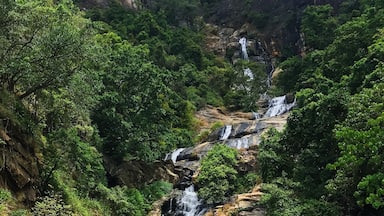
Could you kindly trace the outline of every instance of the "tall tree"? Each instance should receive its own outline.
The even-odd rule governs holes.
[[[2,86],[24,98],[43,89],[59,87],[65,85],[70,76],[82,69],[82,63],[87,57],[87,52],[90,46],[89,41],[91,30],[88,20],[82,18],[79,10],[69,1],[64,1],[57,3],[50,1],[35,0],[33,1],[17,1],[13,3],[6,1],[2,6],[2,10],[5,15],[1,23],[3,29],[0,33],[0,80]]]
[[[168,151],[172,143],[167,143],[172,128],[178,125],[179,120],[176,113],[186,111],[184,110],[174,110],[174,103],[182,102],[177,96],[167,85],[172,81],[168,70],[159,68],[150,61],[148,56],[149,50],[143,46],[134,46],[118,37],[116,34],[111,33],[104,36],[104,41],[106,48],[106,52],[110,52],[110,56],[109,69],[103,78],[105,89],[100,103],[96,108],[93,115],[93,119],[98,126],[101,135],[104,139],[103,151],[109,155],[121,160],[124,158],[138,158],[150,161],[158,158],[163,151]]]

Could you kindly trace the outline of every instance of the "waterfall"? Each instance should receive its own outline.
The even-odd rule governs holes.
[[[180,148],[173,151],[174,152],[169,153],[165,156],[164,161],[171,159],[173,162],[175,164],[177,160],[177,158],[184,149],[185,151],[185,148]]]
[[[265,114],[264,117],[270,117],[277,116],[283,114],[288,111],[291,110],[296,103],[295,101],[291,103],[287,104],[286,101],[286,96],[284,95],[285,96],[276,97],[271,100],[269,104],[269,108]]]
[[[264,47],[260,41],[258,41],[258,46],[261,51],[264,55],[263,59],[268,67],[267,68],[268,71],[266,71],[267,75],[267,85],[269,89],[271,86],[272,80],[272,76],[275,70],[273,63],[270,56],[266,51],[264,48]],[[270,71],[269,69],[270,66]]]
[[[224,140],[228,139],[231,133],[232,129],[232,125],[226,125],[225,127],[221,129],[221,132],[219,140]]]
[[[227,145],[233,148],[240,149],[245,148],[243,149],[247,149],[251,146],[250,145],[254,144],[254,140],[253,136],[248,136],[250,137],[245,137],[233,139],[230,139],[225,142],[226,144]]]
[[[240,38],[239,43],[241,44],[241,48],[243,57],[244,60],[248,60],[248,55],[246,47],[247,45],[247,41],[245,37],[241,37],[243,38]]]
[[[249,77],[251,81],[252,80],[254,79],[254,76],[251,69],[250,68],[246,68],[245,70],[244,68],[244,75]]]
[[[256,112],[252,112],[253,120],[256,120],[261,118],[263,116],[261,114]]]
[[[193,184],[183,191],[183,193],[179,201],[178,202],[179,207],[181,207],[180,212],[181,210],[181,215],[188,216],[199,216],[204,214],[206,210],[202,209],[201,210],[202,203],[198,198],[197,194],[194,189],[194,188]]]

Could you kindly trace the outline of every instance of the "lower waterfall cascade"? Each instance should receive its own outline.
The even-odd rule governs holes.
[[[262,121],[268,121],[268,119],[281,115],[292,109],[295,105],[295,101],[288,103],[286,95],[274,98],[269,100],[268,108],[264,115],[258,113],[252,112],[248,121],[234,124],[227,124],[222,127],[217,129],[210,134],[207,142],[203,143],[194,147],[184,148],[180,148],[168,153],[164,159],[166,161],[172,160],[173,163],[176,169],[181,170],[183,174],[179,174],[181,180],[175,187],[176,194],[169,200],[163,204],[161,216],[201,216],[210,209],[204,204],[204,200],[199,199],[196,188],[192,181],[192,177],[199,164],[202,157],[216,144],[221,143],[236,149],[248,149],[259,144],[261,139],[260,134],[269,127]]]

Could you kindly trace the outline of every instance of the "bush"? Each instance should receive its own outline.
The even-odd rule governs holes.
[[[130,189],[125,186],[123,187],[117,186],[112,188],[108,188],[103,185],[99,185],[96,189],[99,194],[101,198],[109,207],[111,211],[111,215],[127,215],[144,216],[151,207],[146,203],[143,195],[136,189]]]
[[[269,216],[295,216],[302,215],[321,216],[325,215],[332,216],[342,215],[341,213],[335,204],[322,199],[317,200],[315,199],[304,199],[299,196],[296,192],[301,185],[300,184],[289,179],[284,177],[282,178],[278,178],[270,184],[262,184],[262,192],[264,192],[261,200],[261,204],[265,207],[267,211]]]
[[[261,178],[255,173],[248,173],[239,177],[238,178],[236,182],[236,193],[245,193],[250,191],[256,184],[260,184],[261,182]]]
[[[24,216],[28,215],[28,211],[24,209],[17,209],[19,210],[15,210],[11,212],[10,216]]]
[[[148,203],[152,203],[159,199],[165,195],[171,192],[173,188],[173,186],[171,183],[162,181],[157,181],[153,183],[144,187],[141,191],[147,202]]]
[[[3,189],[0,188],[0,203],[4,203],[8,202],[12,200],[12,195],[10,191]]]
[[[34,207],[32,209],[32,213],[34,216],[57,215],[61,216],[72,215],[72,211],[69,205],[66,205],[62,199],[61,196],[54,194],[51,195],[43,197],[38,201],[36,202]]]
[[[201,166],[201,170],[197,179],[198,185],[200,188],[198,192],[199,196],[204,199],[206,203],[211,204],[216,204],[221,203],[225,201],[227,197],[231,196],[235,191],[235,185],[237,172],[235,168],[237,164],[237,152],[236,150],[225,145],[216,145],[212,150],[208,152],[207,156],[202,160]]]

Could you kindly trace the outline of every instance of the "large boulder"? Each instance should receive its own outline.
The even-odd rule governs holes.
[[[104,157],[104,161],[107,172],[109,176],[109,182],[111,186],[118,185],[125,185],[129,187],[133,187],[137,188],[146,184],[149,184],[155,181],[163,180],[174,184],[179,181],[179,175],[175,173],[175,169],[173,163],[168,163],[161,161],[150,163],[138,160],[126,161],[118,164],[110,158]]]

